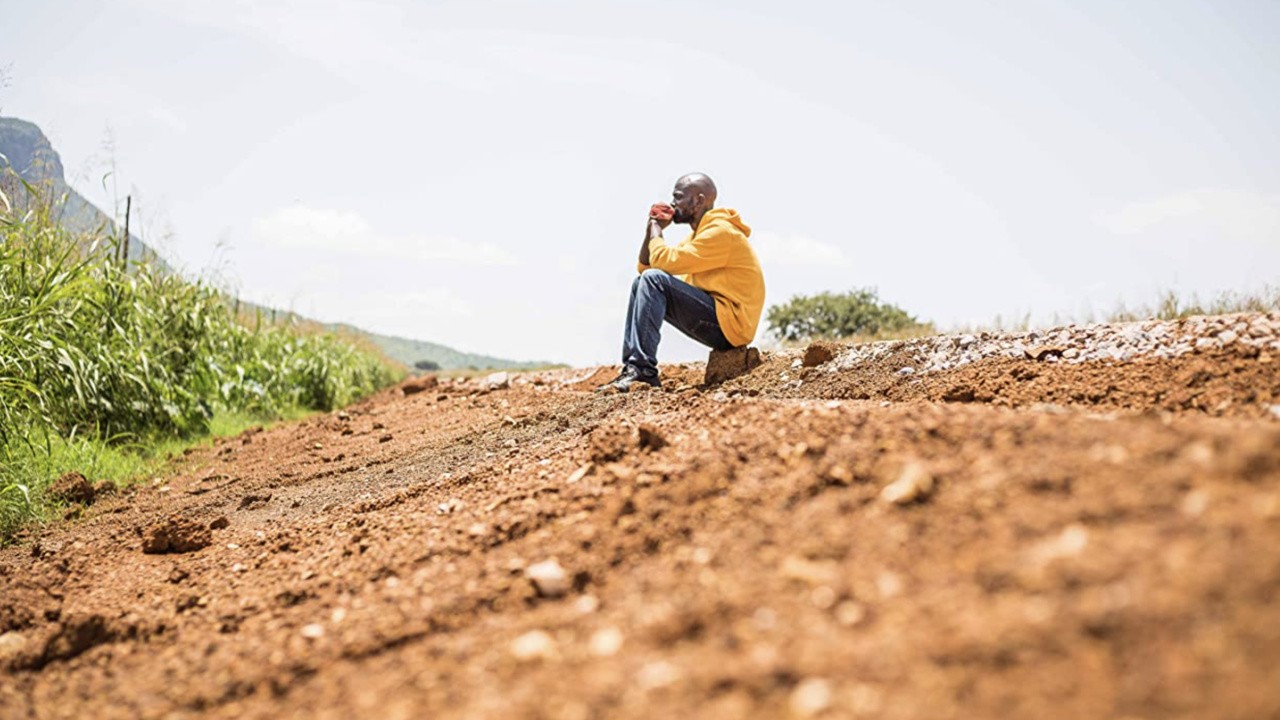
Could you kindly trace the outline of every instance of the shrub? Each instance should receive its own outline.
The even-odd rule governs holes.
[[[930,325],[920,322],[901,308],[879,300],[876,289],[856,289],[846,293],[823,292],[812,296],[797,295],[786,303],[770,307],[767,316],[768,330],[784,341],[804,341],[816,338],[843,339],[857,336],[874,337],[932,329]]]

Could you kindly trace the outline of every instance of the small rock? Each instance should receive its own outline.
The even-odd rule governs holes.
[[[142,551],[149,554],[192,552],[208,546],[212,541],[211,530],[205,525],[196,523],[178,516],[173,516],[142,530]]]
[[[1089,537],[1088,531],[1082,524],[1074,523],[1064,528],[1060,534],[1039,543],[1030,550],[1030,557],[1033,563],[1044,564],[1058,559],[1076,556],[1083,552],[1088,543]]]
[[[882,500],[893,504],[904,505],[926,497],[930,494],[934,486],[934,478],[922,462],[912,460],[905,464],[897,480],[883,488],[880,494]]]
[[[839,351],[839,346],[833,343],[824,341],[815,341],[806,348],[802,361],[803,367],[816,367],[830,361],[836,357]]]
[[[613,627],[607,627],[594,632],[589,641],[589,649],[592,654],[598,657],[610,657],[616,655],[625,640],[621,631]]]
[[[510,385],[510,375],[506,372],[497,372],[486,376],[482,382],[482,387],[489,390],[507,389]]]
[[[220,516],[209,523],[209,528],[212,530],[217,530],[224,529],[229,526],[229,519],[225,516]]]
[[[325,629],[321,624],[313,623],[304,626],[301,628],[300,633],[303,637],[313,641],[321,638],[325,635]]]
[[[402,395],[409,396],[414,395],[422,392],[426,390],[436,388],[439,384],[437,376],[432,375],[428,375],[420,378],[413,378],[404,382],[401,386]]]
[[[594,467],[590,462],[576,469],[566,480],[566,484],[573,484],[579,482],[587,476]]]
[[[540,630],[535,630],[526,633],[514,639],[511,644],[510,649],[511,654],[518,660],[525,662],[552,659],[557,653],[555,640],[547,632]]]
[[[0,668],[10,659],[19,656],[27,644],[27,640],[22,634],[12,631],[0,634]]]
[[[386,433],[381,435],[378,439],[378,443],[384,443],[389,442],[393,439],[393,435],[389,433]]]
[[[1204,489],[1197,489],[1191,491],[1184,497],[1180,506],[1181,512],[1186,516],[1194,518],[1203,515],[1209,504],[1209,495]]]
[[[788,704],[791,711],[795,716],[803,718],[815,717],[829,708],[832,701],[833,694],[830,681],[820,678],[806,678],[795,687],[790,695]]]
[[[487,535],[490,530],[486,524],[477,522],[469,526],[468,531],[468,535],[475,538],[481,538]]]
[[[841,625],[847,627],[856,626],[865,619],[867,614],[866,609],[862,604],[852,600],[847,600],[836,606],[835,613],[836,621]]]
[[[551,559],[528,566],[525,571],[525,575],[531,582],[539,595],[546,598],[558,598],[564,596],[570,589],[570,581],[566,572],[555,559]]]
[[[682,673],[678,667],[669,662],[660,660],[647,663],[637,672],[636,682],[642,689],[649,690],[658,689],[672,685],[681,678]]]
[[[587,594],[579,597],[573,603],[574,610],[580,614],[587,615],[594,613],[599,609],[600,603],[595,596]]]
[[[1280,404],[1274,404],[1269,406],[1268,410],[1271,415],[1276,419],[1280,419]]]
[[[1238,333],[1231,329],[1227,329],[1219,333],[1217,337],[1224,344],[1234,343],[1239,337]]]
[[[901,368],[895,373],[901,376],[906,376],[914,374],[915,371],[913,367],[905,366]]]
[[[79,472],[70,472],[63,475],[54,482],[50,489],[50,494],[55,498],[63,502],[72,503],[80,503],[86,505],[92,504],[96,494],[94,486]]]

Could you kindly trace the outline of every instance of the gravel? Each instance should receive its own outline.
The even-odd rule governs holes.
[[[827,372],[840,372],[905,349],[911,353],[912,360],[896,371],[906,375],[948,370],[989,358],[1035,358],[1050,362],[1079,363],[1095,361],[1127,362],[1146,357],[1171,358],[1194,352],[1207,352],[1236,343],[1268,351],[1280,351],[1280,313],[1249,313],[1217,316],[1199,316],[1177,320],[1075,325],[1051,329],[1020,332],[945,335],[911,340],[868,343],[848,348],[824,367]]]

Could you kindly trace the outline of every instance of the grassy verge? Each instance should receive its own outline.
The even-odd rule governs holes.
[[[110,234],[71,235],[60,226],[49,208],[58,206],[38,189],[9,177],[0,211],[0,542],[4,542],[20,524],[48,516],[46,487],[61,474],[74,470],[93,480],[127,481],[147,473],[166,452],[214,435],[238,431],[245,425],[343,406],[397,380],[402,372],[375,352],[339,336],[290,323],[250,326],[236,319],[232,302],[208,284],[158,272],[145,264],[126,263]],[[22,203],[8,202],[21,191]]]

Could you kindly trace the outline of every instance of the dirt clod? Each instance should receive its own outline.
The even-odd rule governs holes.
[[[142,551],[147,554],[184,553],[196,551],[209,546],[212,542],[212,536],[208,527],[179,516],[171,516],[142,530]]]
[[[86,505],[92,504],[96,496],[96,491],[93,485],[79,472],[70,472],[63,475],[54,482],[49,491],[53,497],[63,502],[72,503],[78,503]]]
[[[400,390],[404,396],[412,396],[430,389],[436,388],[439,384],[438,378],[434,375],[428,375],[420,377],[408,379],[400,385]]]
[[[840,348],[838,344],[826,341],[814,341],[807,346],[804,352],[801,363],[803,367],[816,367],[824,364],[832,360],[838,355]]]

